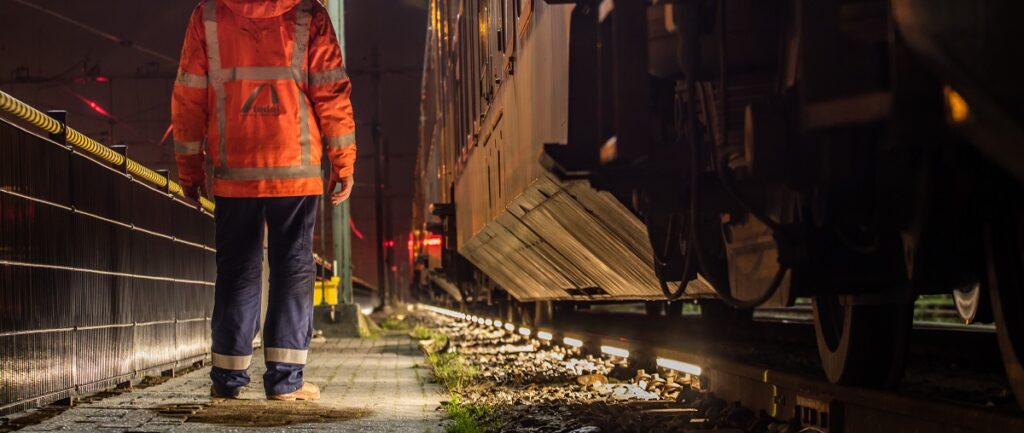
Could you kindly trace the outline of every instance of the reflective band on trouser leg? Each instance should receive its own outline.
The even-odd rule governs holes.
[[[176,80],[176,84],[186,87],[204,89],[208,87],[208,78],[204,75],[193,74],[179,69]]]
[[[329,70],[309,73],[309,84],[312,86],[316,86],[336,83],[349,77],[348,76],[345,67],[340,67]]]
[[[201,141],[187,142],[183,142],[175,140],[174,142],[175,146],[175,153],[179,155],[195,155],[201,153]]]
[[[266,347],[264,351],[266,362],[272,362],[305,365],[307,358],[308,350]]]
[[[322,176],[319,166],[305,165],[303,166],[265,167],[224,168],[214,167],[215,177],[222,180],[241,181],[291,179],[318,178]]]
[[[355,132],[340,136],[330,137],[327,138],[329,148],[339,149],[343,149],[352,145],[355,144]]]
[[[302,0],[296,10],[296,17],[292,63],[292,68],[296,70],[303,70],[304,62],[308,45],[311,16],[311,7],[310,0]],[[299,111],[301,158],[299,166],[312,166],[309,121],[309,114],[310,110],[301,84],[297,82],[297,94]]]
[[[219,166],[226,167],[227,156],[225,139],[226,121],[225,114],[226,96],[224,82],[216,77],[222,71],[221,62],[218,29],[216,10],[217,1],[210,0],[205,4],[203,17],[205,28],[208,59],[210,74],[213,79],[212,88],[216,102],[216,110],[218,133],[218,146]]]
[[[252,355],[225,355],[216,353],[212,353],[212,363],[214,367],[216,367],[228,370],[245,370],[250,366]]]

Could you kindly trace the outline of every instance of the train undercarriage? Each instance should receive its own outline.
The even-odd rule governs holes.
[[[1007,36],[1020,34],[1010,18],[1022,8],[1009,2],[801,0],[548,1],[548,7],[569,7],[566,130],[563,142],[544,144],[540,162],[546,172],[507,204],[498,224],[469,234],[455,235],[462,212],[439,212],[436,232],[446,237],[446,273],[459,283],[461,301],[529,303],[533,310],[507,309],[523,321],[541,321],[558,310],[592,302],[628,299],[649,301],[650,311],[674,314],[682,299],[704,298],[709,314],[743,320],[755,306],[790,306],[799,298],[812,298],[816,338],[824,374],[834,383],[892,388],[900,381],[917,296],[953,293],[963,321],[995,322],[1010,382],[1020,402],[1024,395],[1024,144],[1019,67],[1007,58],[1024,58]],[[562,258],[593,286],[571,281],[518,282],[533,264],[510,266],[517,252],[539,241],[579,244],[579,251],[611,251],[623,245],[621,254],[575,256],[557,245],[537,256]],[[600,270],[582,269],[587,259],[633,280],[602,282]],[[591,242],[594,233],[612,233]]]

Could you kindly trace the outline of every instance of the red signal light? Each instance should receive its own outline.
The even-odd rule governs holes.
[[[76,97],[82,101],[91,109],[97,113],[105,117],[117,120],[110,113],[96,102],[81,95],[77,93],[73,93]]]

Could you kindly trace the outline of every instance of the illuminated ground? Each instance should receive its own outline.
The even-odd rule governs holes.
[[[386,432],[443,432],[442,415],[436,409],[442,397],[436,385],[428,381],[430,373],[416,344],[403,334],[371,339],[338,339],[314,343],[305,379],[322,386],[323,398],[318,402],[268,402],[262,395],[262,359],[254,359],[252,373],[255,380],[244,393],[242,401],[213,401],[208,397],[209,389],[208,368],[204,368],[155,386],[117,394],[77,406],[41,423],[25,427],[22,431],[184,432],[261,431],[327,432],[344,431],[365,433]]]

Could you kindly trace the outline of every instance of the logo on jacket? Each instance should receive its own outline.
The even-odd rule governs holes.
[[[242,114],[247,114],[266,115],[275,116],[281,113],[279,98],[276,88],[266,82],[258,86],[252,91],[243,105],[241,111]],[[256,101],[265,88],[270,91],[270,104],[256,105]]]

